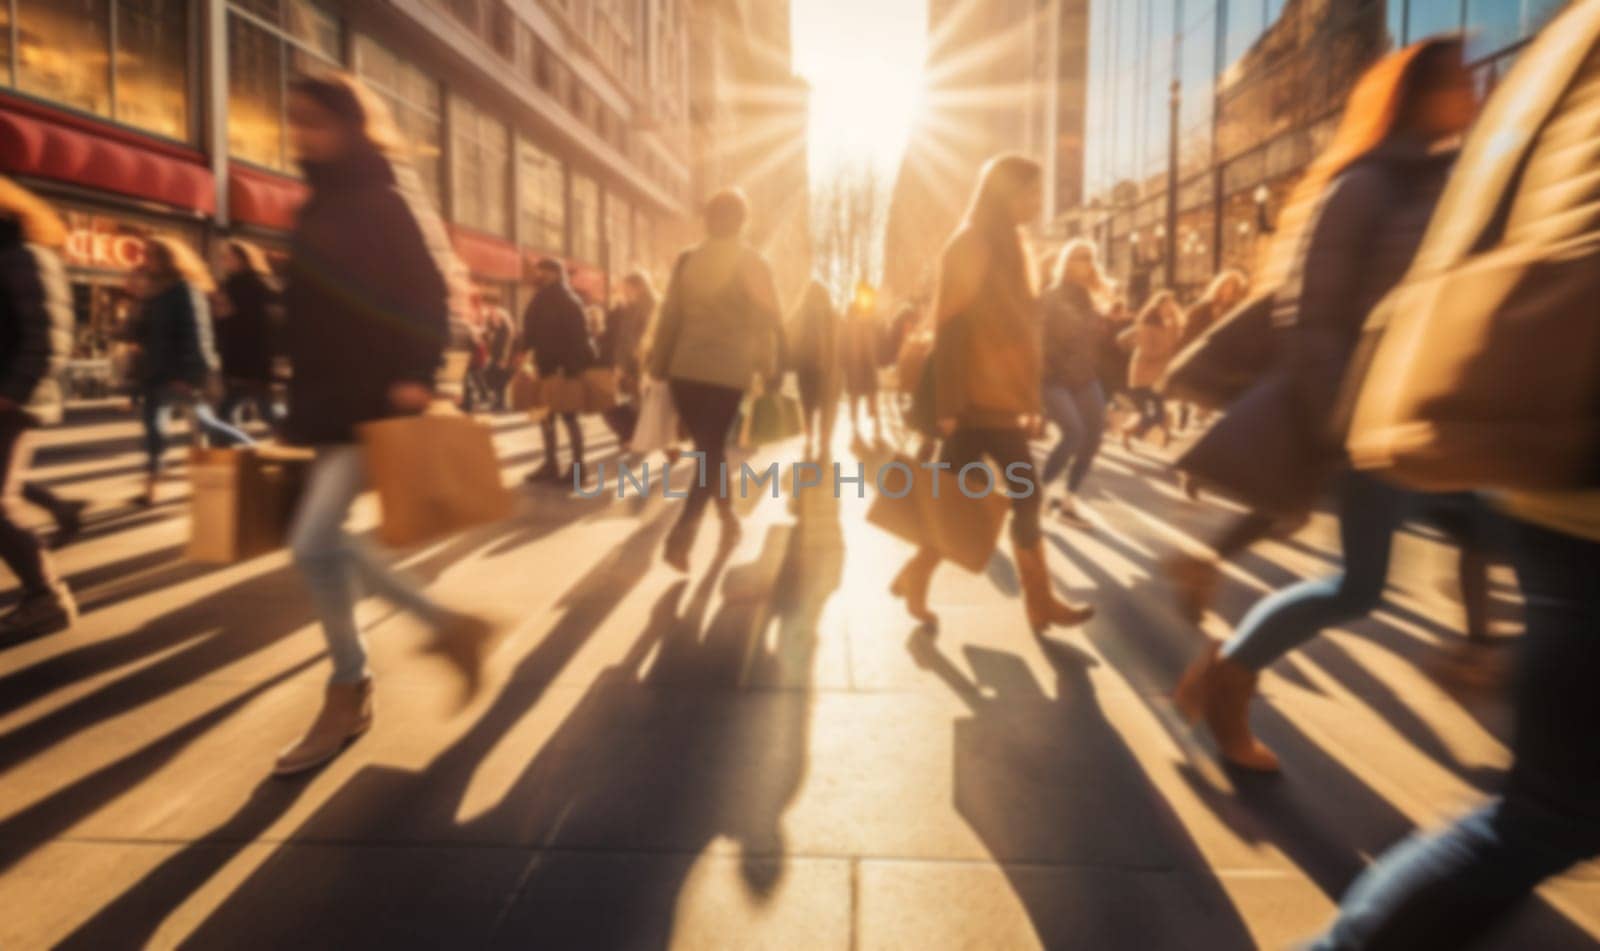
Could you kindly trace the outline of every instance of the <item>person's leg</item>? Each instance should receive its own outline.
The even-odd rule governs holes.
[[[1106,404],[1099,382],[1093,382],[1072,391],[1072,397],[1083,425],[1081,438],[1073,451],[1072,462],[1067,474],[1067,487],[1069,492],[1074,494],[1078,492],[1099,451],[1104,434],[1106,414]]]
[[[27,432],[18,413],[0,414],[0,557],[16,577],[24,600],[53,590],[53,583],[42,547],[33,533],[20,525],[17,518],[23,491],[23,475],[30,464],[32,455]]]
[[[216,410],[216,415],[222,420],[231,425],[242,428],[243,424],[240,419],[240,413],[249,395],[244,383],[237,381],[232,381],[227,384],[221,401]]]
[[[1270,535],[1277,523],[1277,519],[1270,515],[1252,511],[1239,516],[1230,522],[1213,542],[1211,546],[1219,562],[1229,560]]]
[[[577,413],[567,413],[562,415],[562,421],[568,436],[572,467],[582,467],[584,460],[584,438],[580,419]]]
[[[168,447],[168,431],[171,413],[169,399],[156,390],[146,390],[140,405],[146,455],[146,471],[152,479],[162,470],[163,458]]]
[[[1045,384],[1041,389],[1042,408],[1047,419],[1057,427],[1060,433],[1058,441],[1046,458],[1039,479],[1041,489],[1055,481],[1067,467],[1068,461],[1079,451],[1086,435],[1087,427],[1081,416],[1076,402],[1067,388],[1052,384]]]
[[[724,519],[732,519],[731,501],[721,485],[721,466],[726,461],[725,446],[728,430],[738,409],[741,393],[736,389],[708,384],[676,380],[669,383],[680,417],[688,429],[695,451],[702,454],[682,512],[666,542],[668,560],[680,569],[684,568],[706,506],[714,498]]]
[[[1248,613],[1222,651],[1223,658],[1258,671],[1330,626],[1367,615],[1380,602],[1386,582],[1393,534],[1404,519],[1407,494],[1366,475],[1345,474],[1339,488],[1339,509],[1343,570],[1339,575],[1302,582],[1265,597]]]
[[[254,444],[254,439],[239,429],[222,421],[205,400],[196,399],[192,404],[194,421],[198,430],[203,433],[207,441],[224,448],[236,446],[248,446]]]
[[[540,428],[544,460],[540,467],[533,474],[533,478],[554,478],[559,472],[559,438],[556,415],[548,412],[540,422]]]
[[[366,655],[355,616],[357,594],[355,583],[356,562],[344,528],[349,509],[364,487],[364,474],[359,446],[319,447],[289,532],[289,546],[295,562],[304,577],[316,607],[333,664],[332,683],[355,683],[367,678]]]
[[[1600,717],[1600,586],[1600,543],[1520,524],[1511,549],[1527,609],[1515,695],[1516,722],[1511,745],[1514,758],[1504,797],[1442,832],[1405,841],[1380,858],[1345,895],[1337,920],[1315,946],[1319,951],[1460,946],[1483,934],[1545,879],[1600,853],[1600,734],[1591,727]]]

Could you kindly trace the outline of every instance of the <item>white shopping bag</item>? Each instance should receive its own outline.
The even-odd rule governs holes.
[[[665,382],[647,378],[641,386],[639,416],[629,447],[633,453],[642,456],[671,447],[678,442],[678,417],[669,387]]]

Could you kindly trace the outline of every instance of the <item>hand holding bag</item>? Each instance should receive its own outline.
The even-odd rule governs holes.
[[[513,497],[502,483],[500,466],[489,426],[458,414],[431,412],[427,415],[394,418],[366,424],[358,428],[370,484],[377,490],[382,514],[379,537],[389,547],[402,547],[429,542],[471,527],[507,518],[513,509]]]
[[[544,378],[540,381],[540,396],[542,405],[552,414],[584,413],[587,400],[587,392],[583,379],[579,377],[569,377],[562,371]]]
[[[617,403],[618,383],[616,370],[608,367],[594,367],[583,372],[580,378],[584,394],[582,411],[588,413],[604,413],[616,407]]]

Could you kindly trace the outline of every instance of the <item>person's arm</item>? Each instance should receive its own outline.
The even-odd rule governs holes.
[[[51,251],[30,246],[23,247],[5,256],[0,273],[0,294],[4,294],[17,330],[17,343],[6,365],[0,368],[0,408],[26,406],[41,382],[57,373],[70,351],[73,318],[69,302],[69,294],[59,258]]]
[[[373,236],[382,235],[383,246],[372,251],[387,263],[383,272],[391,278],[382,290],[380,324],[392,328],[381,345],[381,355],[391,380],[391,399],[399,410],[418,410],[426,408],[444,352],[451,338],[449,281],[424,236],[415,212],[397,192],[383,192],[380,200],[374,201],[367,227]]]
[[[673,352],[681,330],[683,316],[682,299],[682,276],[689,252],[684,252],[677,260],[659,311],[647,366],[650,375],[658,379],[666,379],[670,368]]]

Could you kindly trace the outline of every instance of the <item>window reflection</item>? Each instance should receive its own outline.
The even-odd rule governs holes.
[[[601,264],[600,207],[600,190],[597,182],[592,178],[574,173],[572,180],[572,255],[584,262],[596,265]]]
[[[17,0],[18,54],[17,84],[22,91],[94,114],[110,116],[110,0]]]
[[[451,100],[452,180],[455,221],[492,234],[506,236],[509,232],[506,207],[510,153],[508,127],[467,100],[453,96]]]
[[[186,0],[120,0],[116,12],[116,117],[121,121],[174,139],[186,139],[188,135],[187,70],[188,29]]]
[[[387,103],[429,198],[437,209],[441,202],[441,169],[442,135],[441,96],[438,82],[418,68],[401,60],[386,48],[365,36],[356,38],[354,50],[356,71],[371,89]]]
[[[562,164],[556,157],[525,140],[518,140],[519,237],[522,244],[547,253],[560,254],[565,253],[565,176]]]
[[[231,17],[229,23],[229,100],[228,131],[229,151],[232,156],[275,169],[284,169],[282,50],[281,42],[272,34],[239,17]]]

